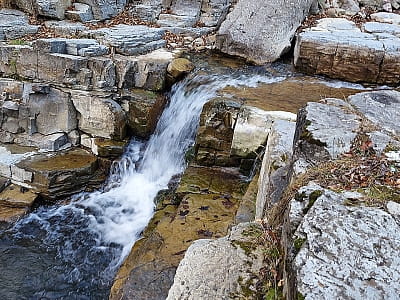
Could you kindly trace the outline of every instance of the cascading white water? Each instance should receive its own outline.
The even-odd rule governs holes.
[[[88,277],[98,276],[107,281],[111,279],[116,269],[126,256],[153,215],[154,207],[154,199],[159,191],[167,188],[169,182],[173,176],[184,171],[185,165],[184,155],[188,148],[193,144],[201,110],[204,104],[215,95],[218,90],[226,86],[255,86],[260,82],[266,83],[281,81],[285,77],[245,76],[197,76],[189,78],[175,85],[170,94],[170,103],[161,116],[154,134],[146,144],[133,139],[118,164],[113,167],[110,176],[103,189],[99,191],[75,196],[71,203],[60,207],[42,208],[16,224],[13,229],[14,236],[21,239],[29,237],[42,239],[43,246],[56,248],[57,258],[69,264],[68,270],[62,270],[64,280],[77,286],[86,279],[84,273],[91,272],[90,268],[96,265],[98,269],[96,275],[92,274]],[[99,263],[99,257],[104,257]]]

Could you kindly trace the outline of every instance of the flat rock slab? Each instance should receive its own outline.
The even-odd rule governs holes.
[[[31,208],[38,196],[38,195],[30,191],[23,189],[16,185],[10,185],[3,190],[0,194],[0,222],[13,222],[27,213]]]
[[[7,40],[17,39],[29,34],[33,34],[37,32],[40,26],[30,25],[28,21],[28,17],[22,12],[17,10],[5,9],[0,9],[0,41],[2,40],[9,39]]]
[[[327,190],[311,184],[302,190],[307,194],[318,191],[322,194],[317,199],[301,221],[295,233],[295,240],[302,241],[297,243],[298,252],[294,260],[294,267],[297,274],[297,283],[298,291],[307,299],[397,299],[400,292],[400,258],[399,254],[400,240],[398,233],[400,229],[398,217],[378,208],[357,206],[346,206],[345,202],[347,198],[346,193],[340,194]],[[291,203],[295,207],[307,205],[307,203]],[[295,210],[292,209],[292,217]]]
[[[226,20],[222,23],[217,36],[217,46],[221,51],[230,55],[234,55],[243,57],[253,62],[260,64],[277,60],[281,55],[290,49],[292,39],[297,29],[308,14],[310,8],[313,0],[281,0],[277,1],[239,0],[232,12],[228,14]]]
[[[114,48],[117,53],[128,55],[137,55],[147,53],[156,49],[162,48],[166,43],[163,37],[165,33],[165,29],[155,28],[151,28],[146,26],[138,25],[133,26],[121,24],[113,27],[86,31],[83,35],[99,40],[101,43]]]
[[[299,34],[296,43],[294,55],[294,62],[296,67],[302,71],[311,74],[319,74],[342,79],[354,82],[365,82],[397,85],[400,81],[400,25],[374,22],[368,22],[364,24],[362,30],[357,27],[354,23],[345,19],[337,18],[326,18],[318,21],[317,25]]]
[[[40,194],[44,197],[50,199],[55,199],[68,196],[75,193],[82,191],[94,184],[99,184],[104,178],[104,174],[97,172],[99,167],[97,157],[82,149],[71,149],[71,150],[50,154],[39,154],[28,158],[16,164],[14,168],[15,175],[13,179],[17,184],[31,187],[33,191]]]

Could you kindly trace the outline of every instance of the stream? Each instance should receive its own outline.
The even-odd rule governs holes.
[[[155,132],[147,142],[133,138],[121,159],[113,165],[109,178],[101,190],[91,193],[85,193],[73,196],[68,205],[42,206],[9,228],[3,228],[0,232],[0,299],[107,299],[114,275],[145,227],[153,215],[155,205],[154,199],[159,191],[167,188],[172,177],[183,172],[186,166],[184,157],[187,149],[193,145],[202,105],[215,96],[217,91],[225,87],[256,87],[260,82],[265,84],[282,81],[284,77],[268,75],[246,74],[242,72],[234,72],[228,75],[210,75],[198,73],[173,86],[169,96],[169,104],[160,118]]]

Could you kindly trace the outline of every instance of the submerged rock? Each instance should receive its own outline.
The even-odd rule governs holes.
[[[294,36],[295,32],[308,13],[313,0],[279,1],[275,1],[239,0],[232,12],[228,14],[226,20],[222,23],[217,36],[217,48],[230,55],[234,55],[243,57],[253,62],[260,64],[277,60],[280,56],[289,50],[291,46],[291,41]]]

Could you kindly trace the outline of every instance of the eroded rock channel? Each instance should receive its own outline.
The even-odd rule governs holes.
[[[400,292],[399,253],[400,195],[399,139],[400,95],[399,89],[400,25],[398,12],[375,12],[388,9],[389,2],[368,4],[361,1],[271,1],[266,4],[254,0],[136,1],[34,1],[0,1],[0,295],[2,299],[352,299],[395,299]],[[390,10],[400,7],[399,1],[391,1]]]

